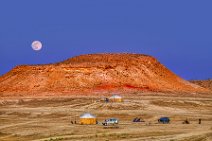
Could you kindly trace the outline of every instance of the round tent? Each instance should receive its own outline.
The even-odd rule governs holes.
[[[115,102],[123,102],[123,100],[121,96],[117,95],[114,95],[110,97],[110,101]]]
[[[91,124],[96,124],[97,122],[96,116],[93,115],[89,113],[85,113],[81,115],[80,118],[80,124],[84,124],[82,125],[88,124],[86,125]]]

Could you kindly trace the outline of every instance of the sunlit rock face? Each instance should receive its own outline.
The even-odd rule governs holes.
[[[173,73],[160,63],[153,57],[147,55],[137,54],[89,54],[75,57],[69,59],[59,63],[43,65],[36,65],[30,66],[26,65],[18,66],[16,67],[6,74],[0,77],[0,94],[9,93],[34,94],[43,93],[63,93],[70,94],[75,91],[87,91],[91,92],[96,91],[129,91],[144,92],[148,91],[153,92],[207,92],[208,90],[184,80]]]

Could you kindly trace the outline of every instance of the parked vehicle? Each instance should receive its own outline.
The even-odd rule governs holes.
[[[170,122],[170,119],[167,117],[160,117],[162,118],[158,119],[158,123],[161,123],[166,124]]]
[[[133,122],[146,122],[142,119],[137,117],[133,119]]]
[[[111,125],[115,125],[119,123],[119,120],[116,118],[108,118],[110,119],[106,119],[102,124],[105,126]]]

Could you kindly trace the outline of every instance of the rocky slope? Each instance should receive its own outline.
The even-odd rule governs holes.
[[[200,86],[211,90],[212,92],[212,79],[207,79],[209,80],[191,80],[190,82]]]
[[[42,65],[32,65],[30,66],[26,65],[18,66],[16,67],[6,74],[0,77],[0,94],[9,93],[34,94],[43,93],[71,93],[75,91],[106,91],[110,90],[127,91],[127,90],[134,91],[143,91],[166,92],[206,92],[207,90],[201,87],[184,80],[179,77],[173,73],[160,63],[154,58],[150,56],[138,54],[89,54],[75,57],[59,63],[54,64]]]

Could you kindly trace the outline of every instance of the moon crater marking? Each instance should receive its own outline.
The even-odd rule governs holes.
[[[31,45],[32,49],[36,51],[38,51],[42,49],[42,43],[39,41],[33,41]]]

